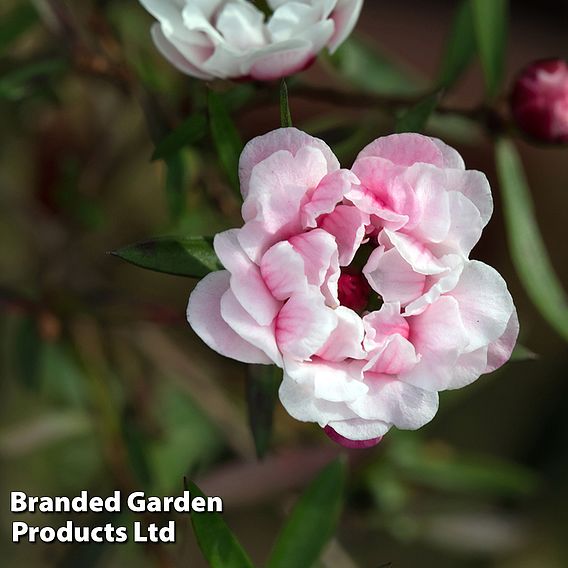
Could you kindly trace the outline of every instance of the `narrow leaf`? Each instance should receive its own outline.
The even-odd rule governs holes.
[[[368,42],[352,37],[338,49],[331,59],[332,65],[337,69],[344,79],[354,86],[369,92],[387,95],[406,95],[415,94],[422,90],[423,82],[381,53],[375,48],[370,46]]]
[[[538,227],[530,194],[519,155],[513,143],[507,139],[502,139],[497,142],[496,157],[500,182],[504,204],[504,212],[510,250],[513,262],[526,291],[547,322],[568,342],[568,298],[554,270]]]
[[[280,87],[280,107],[281,127],[285,128],[293,126],[289,104],[288,88],[285,79],[282,79]]]
[[[238,192],[239,190],[238,167],[239,159],[243,146],[240,136],[232,119],[221,99],[216,93],[209,91],[208,100],[209,117],[211,134],[222,166],[233,188]]]
[[[222,268],[212,246],[212,239],[205,237],[191,237],[187,238],[169,237],[161,237],[133,244],[112,252],[111,254],[139,267],[170,274],[197,278],[201,278],[211,272]]]
[[[535,360],[539,358],[539,355],[531,350],[525,346],[521,344],[517,343],[512,353],[510,360],[512,362],[519,362],[531,360]]]
[[[24,63],[19,62],[12,68],[2,72],[0,76],[0,98],[12,101],[17,101],[29,95],[33,92],[38,90],[38,83],[46,81],[66,69],[67,63],[61,59],[55,59],[51,59],[30,61]]]
[[[396,133],[413,132],[420,132],[424,130],[429,118],[435,109],[440,97],[440,93],[435,93],[430,95],[409,109],[404,111],[397,120],[396,127]]]
[[[478,50],[485,78],[487,95],[491,98],[497,94],[504,75],[507,36],[508,8],[508,0],[472,0],[472,13]]]
[[[341,511],[346,473],[345,461],[341,458],[336,460],[326,467],[312,483],[301,497],[295,506],[275,545],[266,568],[310,568],[319,558],[325,546],[335,531]]]
[[[192,524],[200,550],[212,568],[253,568],[252,562],[219,513],[205,512],[203,513],[192,513],[191,518]],[[193,482],[187,482],[192,498],[205,496]]]
[[[523,467],[502,460],[492,459],[482,456],[472,456],[462,455],[441,457],[423,452],[412,463],[401,464],[397,477],[447,492],[462,492],[472,494],[483,494],[499,496],[508,496],[527,495],[534,491],[537,484],[537,479],[531,471]]]
[[[179,220],[183,215],[186,209],[186,170],[183,158],[179,152],[166,159],[167,170],[166,177],[166,196],[170,217],[174,222]]]
[[[448,88],[454,84],[464,72],[471,60],[475,52],[476,45],[473,25],[471,4],[470,0],[462,0],[454,19],[448,40],[441,66],[438,83],[441,87]]]
[[[251,365],[249,369],[246,386],[246,391],[249,415],[249,421],[255,444],[257,455],[260,459],[264,456],[269,446],[272,434],[273,413],[282,372],[276,366],[257,365]]]
[[[204,115],[199,114],[190,117],[184,121],[159,142],[152,156],[153,161],[160,159],[168,159],[181,150],[184,147],[196,143],[204,137],[207,130],[207,122]]]

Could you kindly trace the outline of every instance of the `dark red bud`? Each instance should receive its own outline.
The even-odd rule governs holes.
[[[548,59],[534,62],[523,69],[516,80],[510,100],[511,110],[515,120],[520,129],[530,136],[541,141],[559,143],[568,143],[568,66],[565,60],[557,59]]]
[[[353,274],[342,271],[338,283],[338,296],[340,304],[357,312],[361,311],[367,306],[371,289],[365,277],[361,274]]]

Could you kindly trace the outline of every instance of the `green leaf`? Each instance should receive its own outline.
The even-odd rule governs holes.
[[[192,524],[198,544],[204,556],[212,568],[253,568],[252,562],[219,513],[205,512],[191,515]],[[206,497],[193,482],[187,482],[192,498],[199,496]]]
[[[239,192],[238,164],[243,145],[240,136],[232,119],[221,99],[215,92],[209,90],[208,97],[208,103],[210,127],[212,137],[222,166],[228,179],[235,190]]]
[[[505,219],[510,252],[517,272],[529,296],[547,322],[568,342],[568,298],[555,272],[538,227],[530,194],[519,155],[513,143],[507,139],[500,139],[496,146],[496,156],[499,178],[503,197]]]
[[[438,84],[444,88],[448,88],[454,84],[461,76],[469,64],[475,52],[476,44],[474,31],[472,23],[472,13],[470,0],[463,0],[457,10],[448,39],[439,75]]]
[[[435,93],[430,95],[409,109],[405,110],[399,117],[396,124],[396,133],[413,132],[420,132],[424,130],[429,118],[435,109],[440,98],[440,93]]]
[[[205,466],[211,463],[215,456],[223,452],[225,447],[220,433],[216,427],[186,393],[170,384],[166,376],[160,376],[160,385],[154,393],[152,406],[154,414],[157,418],[160,435],[149,440],[147,450],[153,479],[152,494],[167,495],[174,491],[185,473]]]
[[[369,92],[387,95],[411,95],[421,91],[423,82],[418,79],[392,62],[375,48],[370,46],[368,42],[352,37],[345,42],[341,46],[331,58],[331,63],[340,73],[343,79],[354,86]]]
[[[157,144],[156,148],[152,156],[153,161],[160,159],[167,159],[172,157],[176,154],[185,146],[191,145],[199,141],[205,136],[207,129],[207,121],[205,115],[199,114],[190,117],[184,121]]]
[[[20,100],[26,96],[31,94],[37,87],[31,83],[38,81],[42,81],[53,76],[67,68],[66,63],[60,59],[48,59],[38,61],[20,62],[13,68],[3,73],[0,77],[0,98],[12,101]]]
[[[127,409],[120,417],[121,421],[122,437],[125,447],[129,464],[138,481],[146,488],[151,487],[152,475],[148,455],[148,441],[142,430],[137,422],[136,417],[130,409]]]
[[[31,3],[19,4],[10,12],[2,17],[3,21],[0,30],[0,53],[4,52],[11,44],[17,40],[35,24],[38,20],[38,16],[36,11]]]
[[[174,222],[179,220],[183,215],[186,210],[186,170],[184,161],[180,153],[177,153],[167,159],[166,163],[167,167],[166,180],[166,196],[170,217]]]
[[[333,534],[338,523],[342,505],[346,473],[346,467],[345,460],[339,458],[327,466],[311,484],[298,501],[292,511],[274,547],[266,568],[310,568],[319,558],[326,544]]]
[[[512,362],[518,362],[530,360],[535,360],[539,358],[539,355],[531,350],[525,346],[521,344],[517,343],[512,353],[510,360]]]
[[[190,237],[186,238],[170,237],[161,237],[130,245],[110,253],[136,266],[164,273],[195,278],[201,278],[213,271],[221,269],[222,267],[214,251],[211,238],[203,237]]]
[[[258,365],[251,365],[249,369],[246,386],[246,391],[250,424],[258,457],[262,458],[265,454],[271,439],[274,407],[277,399],[278,388],[281,380],[281,371],[276,366]]]
[[[480,58],[485,78],[487,95],[491,98],[496,95],[503,80],[507,39],[508,17],[508,0],[472,0],[472,12],[478,51]]]
[[[535,475],[525,468],[500,460],[479,456],[444,456],[428,455],[428,452],[423,452],[414,463],[404,464],[399,471],[399,476],[412,482],[448,492],[460,492],[501,496],[529,495],[535,488],[537,481]]]
[[[281,127],[285,128],[293,126],[289,103],[288,88],[285,79],[282,78],[280,88],[280,109]]]

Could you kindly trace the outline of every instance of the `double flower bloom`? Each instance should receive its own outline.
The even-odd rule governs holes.
[[[250,141],[241,155],[240,170],[244,226],[215,236],[215,249],[225,269],[203,278],[192,294],[188,306],[188,320],[198,335],[215,351],[243,362],[278,365],[284,370],[280,398],[287,411],[298,420],[316,422],[344,445],[368,445],[370,440],[379,440],[392,426],[415,430],[432,419],[438,408],[438,391],[463,387],[509,359],[519,330],[514,304],[503,279],[492,267],[468,257],[493,212],[489,182],[481,172],[466,170],[460,154],[439,140],[412,133],[381,137],[361,151],[351,170],[342,169],[328,145],[294,128],[277,130]],[[350,296],[341,292],[342,274],[353,272],[358,251],[368,251],[361,271],[371,290],[367,307],[358,312],[338,300]]]

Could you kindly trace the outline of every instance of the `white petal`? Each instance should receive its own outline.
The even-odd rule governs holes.
[[[198,283],[190,296],[187,309],[187,320],[197,335],[212,349],[224,356],[232,358],[242,362],[249,363],[269,364],[271,361],[264,352],[246,341],[231,329],[221,316],[220,306],[221,298],[229,288],[230,274],[226,271],[220,271],[209,274]]]

